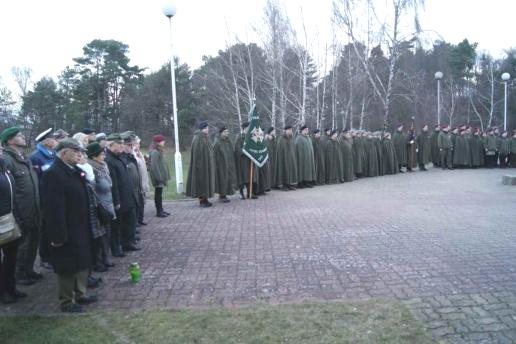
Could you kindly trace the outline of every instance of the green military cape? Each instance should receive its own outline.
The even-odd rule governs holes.
[[[238,187],[242,187],[246,185],[249,187],[250,175],[251,165],[253,169],[253,178],[252,182],[257,184],[258,180],[258,175],[256,166],[242,151],[246,135],[241,133],[236,139],[234,152]]]
[[[430,156],[431,162],[435,165],[440,165],[440,153],[438,145],[438,137],[440,132],[434,130],[431,135],[431,158]]]
[[[214,192],[221,195],[230,195],[234,194],[234,191],[237,186],[237,180],[233,146],[231,140],[227,137],[224,138],[219,136],[213,146],[213,150],[215,167],[215,181]]]
[[[208,198],[213,196],[214,190],[214,169],[213,152],[209,137],[200,131],[194,135],[191,148],[191,157],[186,186],[186,195],[193,198],[204,197]]]
[[[398,164],[402,166],[406,166],[407,164],[407,137],[404,133],[397,131],[393,134],[392,138],[392,142],[394,146],[398,163]]]
[[[373,138],[367,138],[365,142],[366,163],[365,176],[370,177],[376,177],[379,175],[378,160],[378,155],[375,143],[374,144]]]
[[[363,141],[362,141],[361,137],[355,136],[353,139],[353,160],[354,172],[356,175],[360,175],[364,174],[364,163],[365,157]]]
[[[464,135],[457,135],[455,139],[454,151],[453,158],[453,166],[469,166],[470,161],[469,158],[470,154],[469,149],[466,138]]]
[[[315,164],[316,172],[316,183],[319,185],[325,185],[325,160],[323,143],[321,138],[317,139],[318,138],[312,138],[312,143],[313,147]]]
[[[287,137],[285,134],[279,137],[277,144],[276,157],[276,181],[279,187],[280,185],[285,186],[298,184],[297,171],[296,152],[294,142],[292,137]]]
[[[350,182],[354,180],[354,169],[353,162],[354,164],[353,153],[353,146],[351,140],[343,138],[340,142],[342,157],[343,171],[343,176],[342,180],[345,182]]]
[[[398,163],[396,154],[394,146],[391,139],[383,139],[383,158],[384,172],[386,175],[397,174],[398,172]]]
[[[481,137],[477,135],[473,135],[470,146],[471,162],[471,166],[473,167],[477,167],[484,166],[485,162],[484,161],[484,146],[483,141]]]
[[[378,164],[379,176],[383,176],[385,174],[383,160],[383,148],[381,140],[377,137],[374,137],[373,139],[374,145],[375,143],[378,159]]]
[[[268,185],[271,187],[277,187],[278,184],[276,180],[276,151],[277,147],[276,138],[274,137],[271,139],[266,139],[265,142],[267,147],[268,153],[269,156],[266,164],[268,167],[267,174],[268,172]]]
[[[326,184],[332,184],[339,183],[343,181],[343,175],[342,166],[343,168],[342,160],[342,156],[340,147],[340,143],[336,140],[331,139],[327,141],[325,148],[325,156],[326,178]]]
[[[313,146],[310,137],[306,136],[302,134],[298,134],[295,140],[296,154],[297,166],[298,182],[314,182],[316,179],[316,171],[315,164]]]
[[[418,164],[425,165],[429,163],[431,159],[432,148],[433,138],[426,132],[422,132],[416,137],[417,156]]]

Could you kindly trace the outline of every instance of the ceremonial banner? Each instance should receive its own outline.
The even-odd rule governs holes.
[[[247,134],[244,143],[242,151],[253,163],[259,167],[262,167],[266,162],[268,158],[268,154],[267,147],[264,141],[264,133],[260,126],[260,122],[259,115],[256,108],[254,104],[249,114],[249,126]]]

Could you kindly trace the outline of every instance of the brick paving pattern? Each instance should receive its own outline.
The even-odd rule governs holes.
[[[510,343],[516,341],[516,187],[502,186],[501,179],[509,170],[465,170],[443,171],[435,170],[360,180],[351,183],[285,192],[275,191],[257,200],[242,201],[234,196],[229,204],[214,203],[213,208],[201,209],[192,201],[168,202],[165,208],[173,214],[164,220],[153,217],[154,207],[149,200],[147,215],[150,224],[142,230],[142,251],[113,261],[118,265],[103,276],[104,284],[99,291],[100,302],[91,309],[129,309],[163,307],[203,307],[220,305],[229,307],[252,304],[257,301],[272,303],[297,302],[301,300],[321,300],[387,298],[402,299],[435,337],[454,343]],[[54,274],[45,270],[46,280],[35,286],[26,288],[30,298],[10,307],[0,306],[0,313],[57,312]],[[127,266],[136,260],[142,268],[142,281],[137,284],[130,283]]]

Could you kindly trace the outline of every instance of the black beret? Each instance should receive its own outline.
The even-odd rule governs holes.
[[[309,128],[305,125],[302,125],[299,130],[302,131],[307,128]]]
[[[319,129],[315,129],[313,132],[313,134],[321,133],[320,132],[320,130]]]
[[[208,123],[204,121],[205,122],[201,122],[198,127],[199,130],[202,130],[208,127]]]
[[[269,134],[276,129],[274,127],[270,127],[267,131],[267,134]]]
[[[248,127],[249,127],[250,123],[247,121],[246,121],[242,123],[241,128],[244,129]]]
[[[287,125],[282,129],[285,130],[292,129],[292,126],[288,125]]]
[[[85,128],[80,131],[84,134],[88,135],[94,133],[95,131],[94,129],[90,128]]]
[[[219,133],[223,133],[222,132],[228,129],[227,126],[223,126],[219,128]]]

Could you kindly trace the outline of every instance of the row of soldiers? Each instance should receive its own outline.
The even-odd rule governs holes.
[[[445,168],[458,168],[492,166],[499,162],[501,166],[516,166],[516,133],[510,140],[505,132],[497,135],[495,130],[489,130],[485,133],[462,126],[450,131],[448,124],[442,127],[436,126],[433,132],[429,131],[428,125],[424,125],[417,135],[413,127],[405,132],[402,124],[396,126],[396,131],[392,134],[384,130],[373,132],[360,130],[340,131],[329,129],[312,131],[304,124],[295,136],[291,126],[285,126],[281,134],[277,137],[275,128],[269,128],[264,138],[269,157],[264,166],[258,169],[242,151],[249,126],[249,122],[243,123],[241,132],[232,144],[229,129],[225,126],[220,129],[213,146],[210,141],[208,124],[204,122],[200,126],[192,142],[190,170],[188,174],[186,195],[200,199],[201,207],[210,207],[211,203],[207,199],[218,193],[221,202],[226,203],[230,201],[226,196],[234,194],[238,190],[242,199],[250,198],[255,199],[274,188],[287,191],[299,188],[310,188],[316,185],[332,184],[350,182],[358,178],[380,176],[407,172],[411,172],[416,168],[424,172],[428,163]]]

